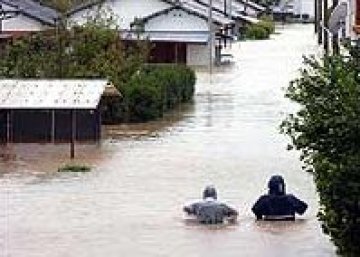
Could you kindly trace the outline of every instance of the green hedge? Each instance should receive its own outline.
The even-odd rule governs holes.
[[[271,34],[275,32],[275,27],[274,23],[271,19],[271,18],[266,17],[262,17],[259,22],[255,24],[251,24],[245,27],[245,38],[248,39],[256,40],[269,39]]]
[[[194,93],[196,80],[194,71],[187,67],[182,65],[149,65],[142,68],[136,73],[119,89],[124,97],[117,103],[104,103],[106,107],[103,113],[104,123],[109,124],[124,122],[144,122],[158,118],[163,116],[164,112],[174,108],[181,103],[188,102],[192,100]]]
[[[283,132],[292,138],[292,146],[301,151],[306,170],[313,172],[316,185],[320,198],[320,206],[319,215],[324,232],[330,235],[341,256],[352,257],[360,256],[360,125],[360,48],[350,49],[350,55],[325,57],[321,60],[310,58],[305,59],[306,66],[302,71],[300,77],[291,83],[288,88],[286,96],[293,101],[299,104],[299,111],[288,116],[282,125]]]

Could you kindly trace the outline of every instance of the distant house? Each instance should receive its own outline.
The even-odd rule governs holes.
[[[0,5],[4,11],[14,11],[17,13],[14,17],[0,21],[1,23],[0,30],[0,34],[3,38],[16,37],[34,32],[42,31],[55,26],[56,19],[58,18],[58,13],[53,9],[42,5],[38,2],[30,0],[0,0]]]
[[[61,142],[68,142],[72,137],[78,141],[98,141],[101,137],[101,126],[100,99],[106,93],[107,87],[107,80],[0,80],[0,143],[6,143],[10,142],[19,143],[38,143]]]
[[[315,7],[314,0],[281,0],[278,5],[274,6],[272,10],[274,15],[275,20],[280,20],[286,18],[284,17],[289,17],[295,20],[309,22],[314,21],[315,16],[315,12],[314,7]]]
[[[210,33],[208,25],[208,9],[204,6],[193,1],[182,2],[167,0],[139,0],[135,1],[131,0],[109,0],[99,3],[93,2],[90,4],[80,6],[74,9],[70,14],[71,21],[78,24],[84,23],[88,16],[94,15],[100,10],[111,11],[117,18],[118,25],[121,29],[120,34],[124,40],[148,39],[152,44],[151,61],[159,63],[185,63],[189,65],[207,65],[210,60],[209,47]],[[222,14],[213,10],[213,16],[214,28],[219,40],[217,41],[220,45],[221,40],[227,37],[234,25],[234,21]],[[212,56],[215,60],[215,44],[213,44]]]

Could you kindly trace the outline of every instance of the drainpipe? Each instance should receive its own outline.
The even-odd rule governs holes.
[[[318,21],[317,19],[318,27],[318,43],[320,46],[323,42],[323,12],[323,0],[317,0],[318,8]]]
[[[213,23],[212,12],[213,0],[209,0],[208,17],[208,21],[209,37],[209,73],[212,74],[213,72],[213,64],[212,53],[214,36],[213,33]]]
[[[318,1],[321,1],[319,0],[315,0],[314,3],[314,29],[315,35],[318,31]]]

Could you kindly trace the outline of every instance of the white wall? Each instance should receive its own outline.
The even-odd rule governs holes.
[[[33,31],[40,31],[45,29],[49,27],[45,25],[38,21],[28,17],[21,14],[13,18],[9,19],[3,21],[2,24],[3,31],[24,31],[28,32]]]
[[[104,4],[102,8],[106,13],[109,9],[117,18],[117,25],[122,29],[130,29],[130,25],[134,20],[136,18],[141,18],[147,16],[156,12],[170,7],[170,5],[164,2],[157,0],[107,0]],[[72,21],[78,24],[81,24],[85,22],[88,15],[93,15],[98,8],[99,7],[92,7],[92,8],[80,11],[76,13],[71,17],[71,21]]]
[[[208,31],[207,21],[197,16],[189,14],[187,12],[180,10],[173,10],[165,14],[161,15],[154,18],[148,21],[145,26],[145,30],[150,31],[167,31],[171,30],[172,31]]]
[[[295,0],[294,3],[294,13],[297,14],[308,14],[310,18],[314,18],[315,14],[314,6],[315,6],[314,0]],[[331,6],[331,4],[328,5]]]

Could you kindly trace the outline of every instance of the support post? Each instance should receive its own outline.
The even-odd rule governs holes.
[[[179,63],[178,52],[178,44],[179,43],[175,42],[175,61],[177,65]]]
[[[55,120],[55,110],[52,110],[51,113],[51,121],[52,119],[51,126],[51,142],[54,143],[55,143],[55,125],[56,127]]]
[[[8,108],[7,112],[6,125],[6,144],[12,143],[11,142],[11,112]]]
[[[338,55],[340,51],[339,46],[339,40],[338,33],[334,33],[336,34],[332,34],[331,38],[332,44],[332,49],[333,55]],[[338,0],[333,0],[332,10],[333,9],[338,5]]]
[[[72,109],[71,112],[71,128],[70,151],[70,155],[71,159],[74,159],[75,157],[75,149],[76,131],[76,111]]]
[[[318,1],[322,1],[320,0],[314,0],[314,32],[317,33],[318,31],[319,24],[318,21],[318,10],[319,4],[318,6]]]
[[[212,74],[213,70],[213,61],[212,57],[213,41],[213,25],[212,12],[213,0],[209,0],[208,18],[208,22],[209,34],[210,35],[209,38],[209,73]]]
[[[320,46],[323,42],[323,6],[322,1],[324,0],[317,0],[318,6],[318,22],[317,20],[318,27],[318,43]]]

